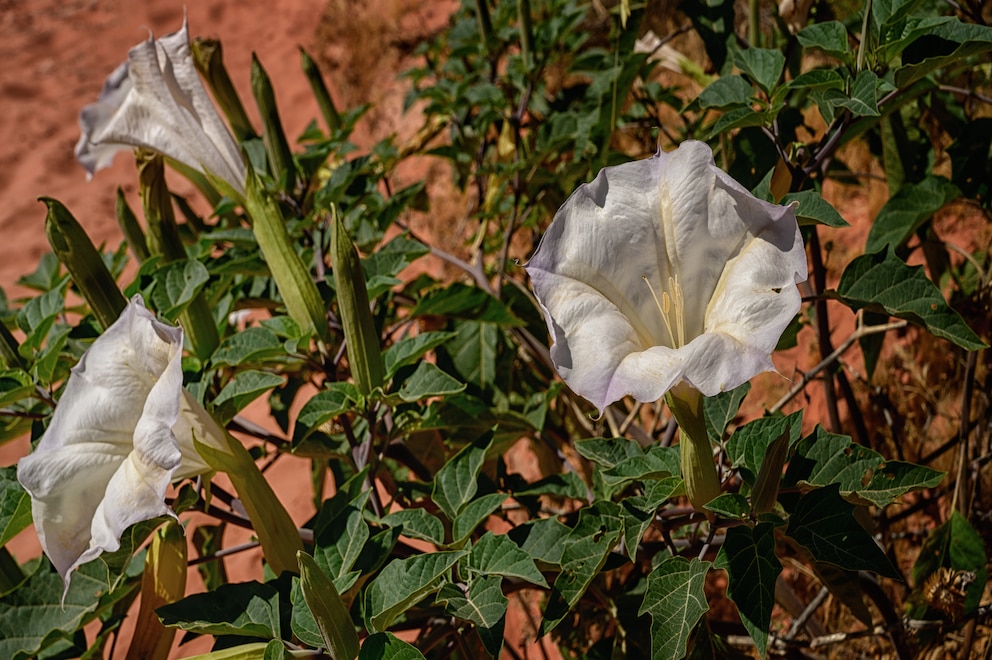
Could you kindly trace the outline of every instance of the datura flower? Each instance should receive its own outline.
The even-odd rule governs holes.
[[[121,535],[129,525],[172,513],[163,500],[170,482],[210,471],[207,464],[196,451],[193,440],[222,447],[227,445],[222,432],[203,410],[183,389],[181,363],[183,330],[158,321],[136,295],[118,319],[87,350],[73,370],[48,427],[33,453],[19,460],[17,478],[31,497],[34,523],[43,548],[68,588],[71,571],[103,553],[119,549]]]
[[[81,109],[79,120],[82,134],[75,148],[76,157],[90,174],[109,165],[117,151],[133,148],[142,148],[159,153],[203,174],[209,174],[228,183],[235,192],[244,195],[246,171],[238,146],[211,102],[195,69],[189,45],[187,25],[185,19],[181,30],[158,39],[152,38],[130,49],[127,60],[107,78],[98,101]]]
[[[719,489],[701,419],[700,395],[710,396],[737,387],[760,372],[774,370],[770,356],[785,328],[799,310],[801,299],[796,284],[806,279],[807,267],[804,246],[792,208],[760,201],[715,165],[711,150],[703,143],[689,140],[672,152],[602,170],[592,182],[581,186],[562,206],[526,267],[552,336],[551,357],[560,375],[573,391],[589,400],[601,411],[627,394],[642,402],[654,402],[669,393],[669,403],[681,428],[696,440],[697,459],[683,448],[683,473],[690,491],[691,470],[707,469],[705,494],[689,494],[698,507]],[[685,460],[709,462],[689,469]]]

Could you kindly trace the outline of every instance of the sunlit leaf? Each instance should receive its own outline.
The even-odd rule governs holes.
[[[739,526],[728,529],[724,542],[719,551],[715,566],[728,572],[728,597],[736,603],[743,623],[757,646],[759,657],[765,655],[772,611],[775,601],[774,590],[776,579],[783,569],[775,554],[774,528],[771,524],[761,523],[754,528]]]
[[[647,589],[638,614],[651,614],[651,632],[652,657],[678,660],[686,655],[686,645],[691,632],[701,618],[709,609],[703,588],[706,575],[712,565],[708,562],[676,556],[662,561],[648,576]]]
[[[367,625],[370,631],[379,632],[383,631],[401,614],[420,600],[440,587],[440,579],[467,551],[457,552],[438,552],[391,561],[367,587],[365,599],[365,615]]]

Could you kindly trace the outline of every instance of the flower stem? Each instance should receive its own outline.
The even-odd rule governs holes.
[[[680,448],[681,468],[687,495],[694,508],[703,512],[703,506],[720,494],[721,487],[714,463],[712,450],[706,429],[702,406],[703,398],[700,392],[683,381],[670,390],[666,396],[666,401],[680,429]]]

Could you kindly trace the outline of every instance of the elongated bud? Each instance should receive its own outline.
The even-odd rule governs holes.
[[[186,542],[181,525],[176,520],[171,520],[156,531],[146,554],[141,589],[141,600],[133,637],[126,656],[128,660],[167,660],[176,629],[171,627],[166,628],[155,613],[156,608],[178,601],[185,595],[187,564]]]
[[[262,118],[263,126],[263,137],[273,177],[280,182],[284,190],[292,191],[296,184],[296,173],[291,151],[283,129],[270,79],[255,54],[253,52],[251,72],[251,87]]]
[[[252,221],[252,227],[255,237],[290,315],[304,330],[313,329],[321,340],[330,342],[324,306],[313,278],[294,248],[286,228],[286,224],[278,205],[262,187],[258,177],[249,169],[246,188],[245,207]]]
[[[300,574],[300,587],[305,601],[313,616],[325,645],[333,658],[352,659],[359,654],[359,639],[347,607],[335,587],[334,583],[322,570],[313,558],[301,551],[298,555]]]
[[[147,243],[150,254],[161,254],[163,263],[188,259],[187,254],[180,237],[170,194],[165,183],[163,160],[160,155],[139,154],[137,158],[139,173],[139,185],[147,228]],[[203,360],[207,360],[219,344],[220,338],[210,308],[201,292],[196,295],[180,315],[180,320],[196,356]]]
[[[64,265],[101,326],[106,329],[116,321],[128,303],[100,255],[81,226],[64,205],[52,198],[43,197],[39,200],[44,202],[48,208],[45,227],[48,240],[55,254]]]
[[[123,189],[118,185],[116,196],[115,212],[118,224],[127,243],[139,264],[147,260],[149,255],[145,234],[132,210],[126,200]]]
[[[334,211],[332,238],[334,259],[333,270],[340,319],[343,326],[351,372],[359,392],[366,396],[383,385],[384,371],[378,335],[371,312],[364,273],[355,248],[339,215]]]
[[[325,84],[322,74],[317,64],[304,49],[300,48],[300,52],[303,71],[309,82],[313,93],[326,125],[331,133],[341,128],[341,118]]]
[[[681,467],[687,495],[694,508],[712,518],[712,514],[705,511],[702,507],[720,494],[721,486],[716,472],[712,448],[707,434],[702,405],[703,397],[696,389],[683,382],[677,385],[666,394],[666,401],[675,419],[679,425],[679,439]]]
[[[783,469],[788,452],[790,436],[790,432],[787,428],[786,431],[772,442],[767,448],[752,491],[751,503],[753,512],[758,513],[763,513],[771,511],[777,499]]]
[[[230,125],[236,140],[242,142],[257,137],[245,110],[241,100],[232,83],[223,61],[222,46],[219,40],[197,37],[190,44],[195,67],[207,83],[217,104],[222,110]]]

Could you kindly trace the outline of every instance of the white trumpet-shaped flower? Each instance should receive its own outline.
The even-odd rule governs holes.
[[[119,150],[141,148],[157,152],[204,174],[208,173],[225,181],[239,194],[244,194],[246,169],[237,144],[221,119],[206,92],[194,66],[189,45],[187,26],[185,19],[181,30],[158,39],[152,38],[130,49],[127,60],[107,78],[98,101],[81,109],[79,121],[82,134],[75,148],[76,157],[90,174],[109,165]]]
[[[90,346],[73,370],[49,426],[33,453],[18,462],[17,477],[31,497],[34,523],[43,548],[68,587],[71,571],[104,552],[118,550],[123,530],[135,523],[171,513],[164,500],[167,487],[173,481],[206,472],[210,469],[197,452],[192,438],[222,447],[222,432],[183,390],[181,363],[183,330],[158,321],[137,295],[114,324]]]
[[[559,210],[527,268],[554,342],[550,353],[558,371],[572,390],[591,401],[600,411],[627,394],[642,402],[654,402],[681,383],[707,396],[736,387],[762,371],[774,370],[770,357],[784,329],[799,310],[801,297],[795,285],[807,278],[807,266],[803,243],[792,208],[760,201],[715,165],[711,150],[703,143],[689,140],[674,151],[602,170],[593,181],[580,187]]]

